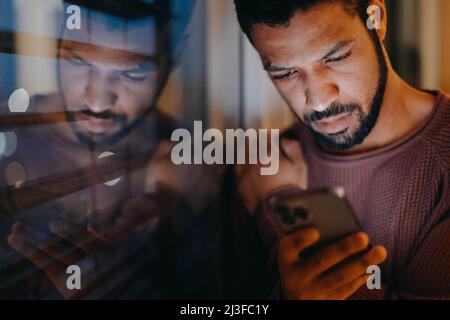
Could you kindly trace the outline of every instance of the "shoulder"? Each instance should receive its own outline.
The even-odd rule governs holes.
[[[431,148],[434,155],[441,164],[445,167],[447,171],[450,171],[450,95],[446,93],[441,92],[438,97],[438,106],[436,113],[434,117],[432,126],[425,136],[423,141]]]

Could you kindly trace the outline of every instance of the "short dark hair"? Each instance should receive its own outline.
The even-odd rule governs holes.
[[[251,33],[252,29],[255,24],[265,24],[273,27],[282,26],[286,26],[297,11],[307,11],[318,5],[325,3],[342,2],[346,11],[352,15],[358,15],[364,23],[368,16],[367,9],[369,0],[234,0],[237,14],[237,17],[242,30],[248,37],[251,42]]]
[[[159,32],[159,35],[164,36],[170,35],[170,50],[174,51],[179,42],[184,38],[187,29],[196,4],[196,0],[94,0],[63,0],[64,6],[64,12],[67,12],[67,8],[72,5],[76,5],[80,7],[82,14],[87,15],[91,18],[107,27],[107,30],[111,32],[125,30],[144,25],[150,21],[159,21],[160,26],[171,32]],[[65,27],[65,23],[63,23],[63,30]]]

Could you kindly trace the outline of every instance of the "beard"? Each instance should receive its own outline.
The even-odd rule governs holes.
[[[369,114],[365,114],[360,104],[341,104],[335,103],[330,106],[323,112],[314,112],[305,116],[303,121],[315,140],[327,147],[336,150],[347,150],[352,148],[357,145],[362,144],[367,137],[371,132],[377,123],[383,101],[387,83],[387,76],[388,72],[386,60],[383,51],[382,46],[375,31],[370,31],[370,36],[375,47],[377,58],[379,74],[377,88],[371,102],[371,106]],[[348,129],[339,133],[331,135],[322,134],[314,130],[312,126],[313,122],[341,115],[346,113],[353,114],[357,116],[359,124],[357,128],[351,131]]]
[[[99,114],[94,113],[86,107],[84,108],[77,108],[84,111],[70,112],[66,112],[66,116],[73,131],[81,144],[91,147],[109,147],[115,145],[127,135],[130,129],[127,124],[128,120],[126,116],[108,113],[106,112]],[[92,133],[79,126],[76,114],[78,114],[102,120],[107,120],[113,122],[118,128],[115,132],[109,133]]]
[[[75,136],[81,144],[92,149],[97,148],[113,147],[122,142],[147,119],[153,112],[157,112],[157,102],[168,79],[172,65],[170,64],[165,67],[162,76],[162,80],[156,84],[156,92],[151,98],[146,108],[134,119],[130,119],[124,114],[120,114],[105,112],[99,114],[91,112],[88,107],[83,105],[74,107],[69,107],[66,99],[61,81],[61,67],[58,62],[58,77],[59,95],[63,105],[65,116]],[[111,120],[117,123],[119,129],[112,133],[97,134],[89,132],[81,127],[77,123],[77,114],[83,114],[89,116],[101,119]],[[82,110],[80,111],[73,111],[71,110]]]

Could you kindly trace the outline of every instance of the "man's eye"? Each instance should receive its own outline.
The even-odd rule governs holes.
[[[90,65],[83,60],[78,58],[71,58],[70,60],[69,58],[69,62],[73,65],[75,66],[82,67],[88,66]]]
[[[330,58],[325,61],[327,63],[336,63],[344,60],[351,56],[353,53],[354,52],[350,51],[348,52],[342,56],[335,58]]]
[[[275,81],[286,81],[291,79],[296,72],[295,71],[291,71],[284,74],[278,75],[273,75],[271,78]]]
[[[128,80],[140,82],[146,80],[148,76],[146,73],[127,72],[126,72],[122,73],[123,78],[124,77]]]

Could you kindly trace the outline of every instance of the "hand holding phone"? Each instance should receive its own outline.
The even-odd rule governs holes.
[[[387,258],[387,250],[380,245],[369,250],[369,240],[368,235],[362,232],[358,222],[345,198],[341,189],[325,190],[303,192],[299,194],[273,197],[271,201],[273,213],[286,235],[280,242],[278,248],[278,263],[281,284],[285,298],[298,300],[307,299],[346,299],[366,283],[369,276],[366,272],[368,266],[381,264]]]
[[[275,196],[270,199],[272,210],[279,225],[285,234],[290,234],[299,229],[307,227],[316,227],[319,231],[321,235],[320,240],[313,246],[302,252],[302,257],[312,253],[320,247],[362,230],[359,222],[354,214],[352,209],[345,197],[345,192],[343,188],[337,187],[338,188],[323,189],[311,191],[305,191],[292,194]]]

